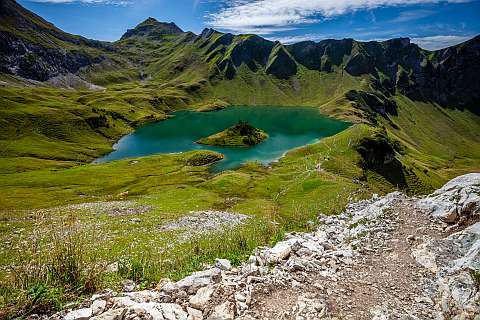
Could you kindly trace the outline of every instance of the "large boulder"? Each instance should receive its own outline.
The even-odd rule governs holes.
[[[300,240],[298,239],[293,238],[288,240],[279,242],[272,248],[268,250],[267,255],[267,261],[270,263],[277,263],[288,258],[292,252],[296,251],[299,248],[300,244]]]
[[[184,311],[180,305],[171,303],[162,303],[161,306],[162,311],[164,319],[167,320],[187,320],[188,316],[188,314]]]
[[[417,202],[417,207],[424,210],[429,214],[436,218],[448,223],[454,223],[461,219],[465,219],[480,214],[480,173],[471,173],[455,178],[436,191],[432,194],[422,199]]]
[[[441,239],[431,239],[423,243],[412,249],[412,255],[419,264],[431,271],[436,278],[441,299],[438,304],[443,313],[461,315],[466,317],[458,319],[472,319],[471,314],[480,314],[480,306],[478,302],[480,298],[480,293],[475,275],[480,273],[480,221],[463,230]]]

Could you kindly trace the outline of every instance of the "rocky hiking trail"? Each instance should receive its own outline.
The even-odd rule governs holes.
[[[160,282],[155,290],[116,293],[108,290],[91,297],[75,310],[65,310],[49,318],[66,320],[179,319],[191,320],[202,319],[299,319],[480,319],[480,221],[480,173],[457,177],[431,195],[420,199],[408,197],[398,192],[350,204],[344,212],[337,216],[320,216],[317,231],[309,233],[292,233],[272,248],[263,247],[255,249],[248,262],[233,268],[228,260],[217,259],[215,266],[195,273],[177,282],[166,279]]]

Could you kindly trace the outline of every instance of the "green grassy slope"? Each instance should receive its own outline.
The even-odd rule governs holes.
[[[469,172],[480,170],[480,137],[477,133],[479,132],[480,116],[467,111],[463,111],[456,109],[443,108],[434,104],[416,102],[404,97],[397,97],[396,100],[399,106],[399,116],[390,118],[397,128],[387,125],[389,135],[401,142],[406,147],[406,154],[400,157],[406,168],[408,182],[414,192],[426,193],[438,188],[453,177]]]

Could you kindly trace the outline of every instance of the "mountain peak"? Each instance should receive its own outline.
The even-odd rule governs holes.
[[[160,22],[154,18],[152,17],[150,17],[148,18],[139,25],[155,24],[159,24]]]
[[[172,22],[168,23],[164,22],[160,22],[152,17],[150,17],[138,25],[134,29],[130,29],[122,36],[121,41],[129,38],[136,37],[147,38],[155,40],[157,38],[167,35],[177,35],[185,32]]]

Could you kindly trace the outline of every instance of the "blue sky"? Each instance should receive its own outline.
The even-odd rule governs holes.
[[[21,4],[68,32],[95,39],[113,41],[119,39],[124,32],[149,17],[153,17],[160,21],[174,22],[183,29],[197,33],[207,26],[222,31],[236,33],[256,33],[270,39],[290,43],[305,40],[320,40],[328,38],[354,38],[358,40],[381,40],[396,37],[409,37],[421,46],[428,49],[436,49],[459,43],[480,33],[480,0],[172,0],[19,0]]]

